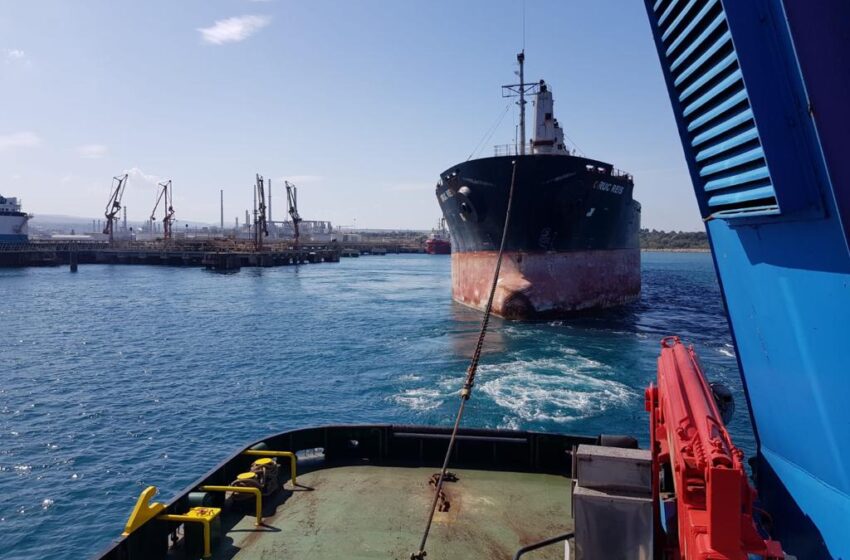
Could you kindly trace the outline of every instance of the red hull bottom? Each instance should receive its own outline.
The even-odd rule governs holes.
[[[578,312],[617,306],[635,301],[640,295],[640,249],[618,249],[614,250],[593,250],[564,253],[539,253],[505,252],[493,305],[493,313],[508,319],[554,318],[572,315]],[[483,311],[486,305],[498,254],[493,251],[452,253],[452,292],[455,301]]]
[[[426,242],[425,250],[429,254],[436,255],[451,254],[451,246],[450,242],[440,240],[436,241],[430,240]]]

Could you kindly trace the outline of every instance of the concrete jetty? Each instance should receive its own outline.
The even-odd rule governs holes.
[[[71,265],[100,264],[153,265],[195,267],[204,267],[217,270],[234,270],[244,267],[266,267],[333,262],[339,262],[341,250],[335,246],[324,245],[292,247],[284,245],[268,246],[259,251],[247,244],[236,244],[201,242],[197,243],[187,242],[109,243],[65,242],[61,243],[47,242],[31,242],[26,244],[0,245],[0,266],[15,267]]]

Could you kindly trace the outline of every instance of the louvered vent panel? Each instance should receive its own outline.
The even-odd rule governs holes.
[[[710,216],[727,218],[779,213],[779,208],[732,40],[720,0],[657,0],[653,7],[667,63],[671,72],[675,91],[699,169],[699,176]]]

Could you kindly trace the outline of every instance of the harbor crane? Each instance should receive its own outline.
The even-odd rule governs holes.
[[[111,189],[111,194],[105,210],[105,215],[106,221],[103,233],[107,235],[110,243],[114,241],[114,226],[118,216],[122,208],[121,202],[128,178],[128,173],[123,175],[113,177]]]
[[[150,218],[152,225],[155,220],[155,215],[161,201],[163,202],[164,216],[162,220],[163,224],[163,238],[166,240],[171,239],[172,235],[173,217],[175,213],[172,203],[172,181],[170,180],[158,184],[159,189],[157,199]]]
[[[257,204],[255,216],[255,246],[257,251],[262,250],[263,242],[263,237],[269,236],[266,209],[266,204],[264,184],[264,180],[262,176],[257,173],[256,178],[255,193]]]
[[[297,187],[293,184],[285,180],[285,184],[287,195],[288,212],[291,218],[293,224],[295,245],[298,248],[300,238],[299,225],[302,220],[298,212],[297,205]]]

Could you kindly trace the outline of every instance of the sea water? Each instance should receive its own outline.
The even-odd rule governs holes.
[[[242,445],[270,434],[298,427],[340,423],[390,423],[450,425],[482,315],[450,301],[450,260],[447,256],[391,255],[344,259],[340,263],[244,270],[230,275],[189,268],[83,265],[75,275],[66,268],[0,269],[0,558],[90,558],[120,533],[141,489],[156,484],[165,501]],[[587,434],[629,434],[647,445],[648,417],[644,409],[643,389],[655,378],[660,338],[673,333],[694,344],[710,379],[727,383],[735,393],[739,409],[729,428],[736,442],[750,456],[754,447],[734,354],[709,253],[643,253],[641,301],[619,310],[572,320],[533,323],[491,322],[472,400],[468,404],[463,425]]]

